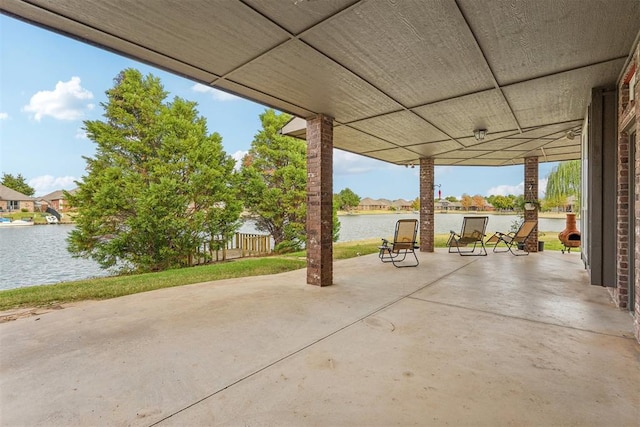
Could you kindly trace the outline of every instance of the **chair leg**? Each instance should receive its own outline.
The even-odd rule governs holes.
[[[511,250],[510,243],[505,240],[501,237],[500,237],[496,243],[493,248],[493,252],[496,253],[502,253],[511,251],[513,253]],[[503,250],[499,250],[499,245],[502,243],[506,244],[505,245],[505,249]]]
[[[474,242],[473,248],[469,251],[461,251],[459,246],[458,246],[456,241],[456,246],[458,250],[458,254],[461,256],[487,256],[487,253],[486,248],[483,241],[479,241],[479,242]],[[480,243],[480,248],[479,253],[475,253],[478,245],[478,243]]]
[[[405,260],[407,254],[407,250],[399,250],[394,254],[393,248],[389,246],[387,247],[380,247],[379,257],[381,261],[387,263],[391,262],[392,263],[401,262]]]
[[[507,242],[507,241],[503,239],[499,239],[499,240],[494,247],[493,250],[494,253],[501,253],[510,252],[512,255],[517,256],[524,256],[529,255],[529,251],[526,248],[526,243],[524,246],[524,253],[517,253],[513,251],[513,247],[516,246],[517,248],[517,243],[515,240],[510,242]],[[505,244],[506,248],[505,250],[497,250],[498,246],[501,242]]]
[[[400,259],[392,259],[391,261],[395,267],[399,268],[408,267],[415,267],[419,265],[419,261],[415,252],[415,249],[411,250],[409,249],[405,249],[403,253],[403,257]],[[404,261],[406,257],[408,252],[412,253],[415,259],[415,264],[397,265],[397,263]]]
[[[511,248],[509,249],[513,255],[518,256],[524,256],[529,255],[529,252],[527,248],[526,242],[527,241],[523,242],[523,252],[525,253],[518,253],[514,252]],[[511,246],[513,246],[512,244]]]

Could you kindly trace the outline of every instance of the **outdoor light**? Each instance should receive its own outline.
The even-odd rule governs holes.
[[[576,136],[580,136],[581,134],[580,130],[570,130],[566,133],[565,137],[569,140],[573,140]]]
[[[476,129],[473,131],[475,139],[480,142],[483,141],[486,136],[487,133],[487,129],[482,129]]]

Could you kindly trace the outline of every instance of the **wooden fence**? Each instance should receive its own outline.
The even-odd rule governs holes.
[[[270,235],[266,235],[243,233],[236,233],[233,237],[225,242],[221,235],[208,242],[205,242],[198,250],[196,255],[189,257],[189,265],[196,265],[205,264],[214,261],[223,261],[227,259],[267,255],[272,252],[272,239]]]

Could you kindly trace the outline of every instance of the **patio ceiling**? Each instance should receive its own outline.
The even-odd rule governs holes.
[[[387,1],[379,0],[225,0],[212,1],[36,0],[0,0],[1,12],[159,67],[193,80],[247,98],[306,119],[320,113],[335,117],[334,147],[395,164],[417,163],[421,157],[433,156],[437,165],[480,165],[491,166],[521,164],[526,156],[539,156],[542,162],[580,158],[580,138],[566,138],[568,130],[580,130],[592,87],[614,85],[640,31],[640,2],[636,0],[546,0],[530,1],[496,0]],[[475,128],[486,128],[489,134],[481,143],[472,136]]]

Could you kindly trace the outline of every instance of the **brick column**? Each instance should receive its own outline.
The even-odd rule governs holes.
[[[617,180],[616,184],[617,188],[616,200],[617,210],[617,227],[616,234],[617,256],[616,277],[617,281],[616,288],[609,290],[614,293],[613,297],[619,308],[627,308],[629,303],[629,250],[629,139],[629,135],[625,132],[618,132]]]
[[[420,222],[419,230],[420,234],[420,239],[419,243],[421,252],[434,252],[434,232],[435,228],[434,219],[434,158],[420,158],[420,215],[419,213]]]
[[[526,157],[524,167],[524,197],[525,203],[528,201],[538,201],[538,178],[539,174],[538,169],[538,157]],[[527,250],[530,252],[538,252],[538,228],[536,227],[532,234],[532,238],[527,240]],[[538,209],[537,208],[530,210],[524,210],[524,219],[538,221]]]
[[[307,120],[307,215],[306,219],[307,237],[307,284],[321,286],[328,286],[332,284],[333,262],[332,255],[333,243],[332,239],[333,223],[332,219],[333,201],[333,183],[332,179],[333,171],[333,118],[322,115],[318,115],[314,118]]]

